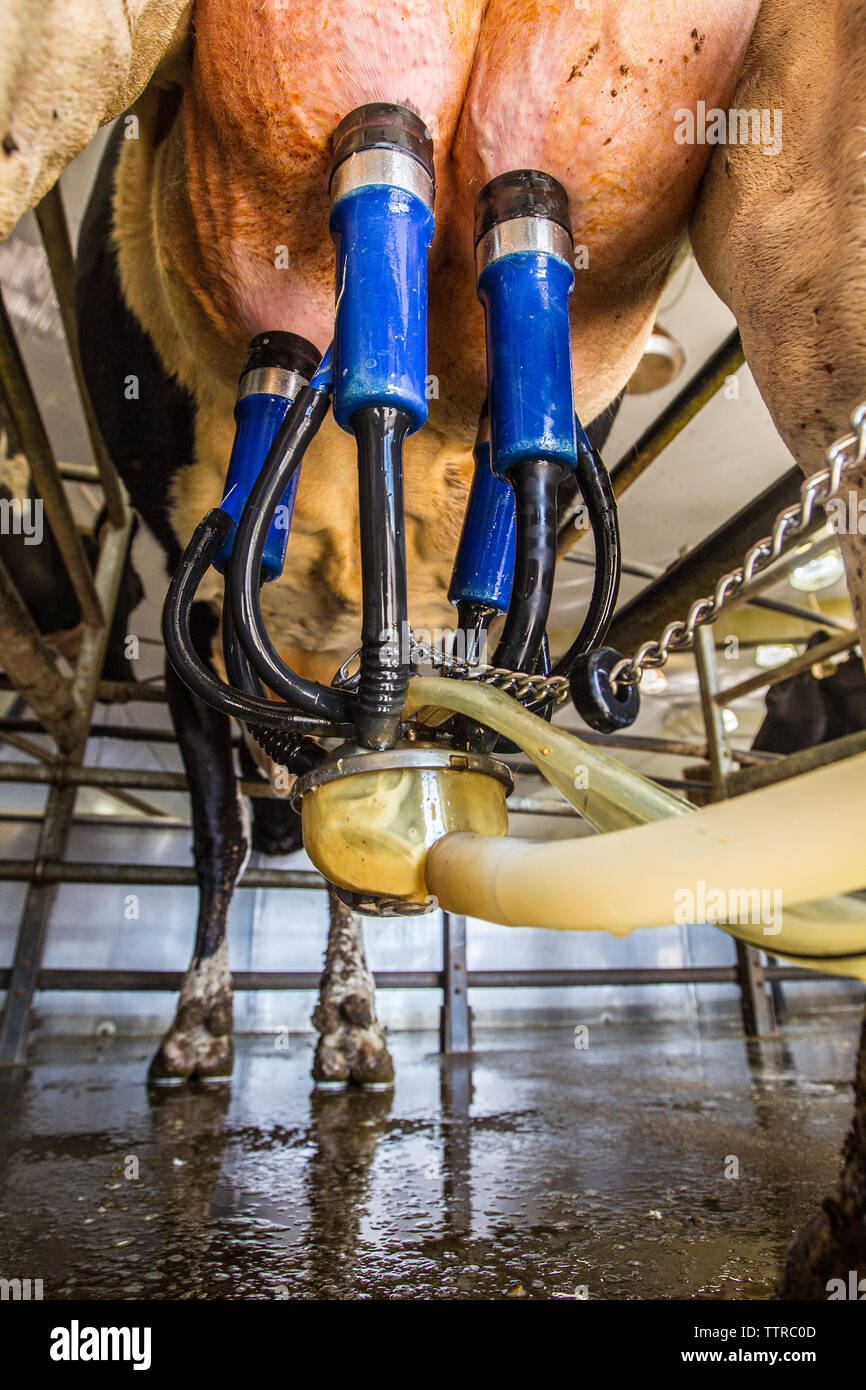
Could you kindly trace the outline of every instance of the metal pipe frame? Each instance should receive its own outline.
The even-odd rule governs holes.
[[[737,984],[737,971],[733,966],[648,967],[542,970],[465,971],[465,990],[479,988],[570,988],[574,987],[718,984]],[[178,992],[184,979],[182,972],[162,970],[124,969],[53,968],[40,971],[38,981],[39,990],[64,991],[91,991]],[[241,991],[317,990],[321,977],[317,972],[241,971],[232,973],[233,987]],[[377,989],[444,989],[446,971],[442,970],[373,972]],[[768,966],[764,973],[770,981],[803,982],[825,979],[848,979],[791,966]],[[0,989],[8,987],[11,971],[0,968]],[[449,1046],[448,1051],[468,1050]]]
[[[644,641],[658,635],[670,622],[682,619],[697,595],[712,594],[720,575],[737,567],[750,546],[770,533],[777,513],[799,500],[803,477],[801,469],[793,467],[652,581],[637,595],[622,606],[615,616],[607,639],[609,644],[624,652],[631,652]],[[788,572],[781,560],[778,566],[772,566],[738,596],[738,603],[756,597],[759,590],[778,582]],[[817,508],[809,527],[802,535],[806,538],[827,526],[823,515]],[[800,556],[791,566],[803,562]]]
[[[706,361],[638,440],[612,468],[610,474],[615,495],[618,499],[648,468],[651,464],[682,431],[745,361],[739,333],[736,329]],[[557,544],[557,558],[562,559],[581,539],[585,531],[576,529],[572,523],[578,502],[560,525]]]
[[[0,294],[0,383],[17,440],[27,457],[35,490],[39,496],[81,611],[83,634],[71,680],[61,676],[5,570],[0,577],[0,654],[8,684],[25,698],[58,747],[57,761],[40,769],[50,774],[50,784],[33,864],[28,867],[28,889],[7,982],[7,998],[0,1025],[0,1062],[19,1063],[25,1059],[32,1002],[37,987],[57,885],[45,868],[63,862],[74,817],[77,784],[68,776],[83,764],[110,629],[132,533],[132,514],[124,489],[105,448],[84,383],[75,333],[73,257],[59,189],[54,187],[37,211],[78,391],[106,503],[107,523],[102,530],[95,573],[91,570],[12,326]]]
[[[135,702],[166,704],[165,690],[142,682],[130,681],[115,681],[99,680],[96,687],[96,700],[101,703],[112,704],[123,704]],[[6,691],[16,689],[7,675],[0,674],[0,690]]]
[[[0,660],[19,694],[25,699],[62,752],[68,751],[74,746],[77,710],[69,681],[60,674],[54,659],[16,588],[4,563],[0,558]]]
[[[74,258],[59,180],[36,206],[35,213],[55,290],[71,363],[94,459],[97,477],[103,491],[108,518],[113,527],[122,528],[125,521],[126,506],[123,488],[104,443],[86,385],[80,356],[75,311],[75,279]]]
[[[623,734],[602,735],[589,730],[579,730],[583,742],[597,746],[696,758],[707,761],[707,745],[696,742]],[[92,726],[90,733],[91,738],[150,743],[176,744],[174,731],[130,725],[99,724]],[[6,734],[31,734],[40,732],[40,724],[32,720],[0,717],[0,739]],[[738,761],[748,764],[775,760],[781,755],[732,749],[732,755]],[[511,764],[513,772],[538,772],[534,764]],[[232,743],[236,748],[241,740],[235,736]]]
[[[841,631],[851,629],[850,623],[810,608],[780,600],[755,595],[744,600],[746,606],[762,609],[798,620],[813,625]],[[652,580],[659,579],[667,572],[665,568],[634,562],[621,562],[622,574]],[[572,552],[563,557],[566,562],[594,569],[595,561],[593,557]],[[796,564],[803,563],[804,556],[797,556]],[[768,642],[773,639],[761,639]]]
[[[724,729],[722,711],[717,701],[719,680],[714,637],[711,625],[696,629],[694,650],[709,754],[714,800],[724,800],[729,794],[727,782],[733,768]],[[770,991],[759,952],[741,941],[735,940],[737,979],[740,989],[743,1024],[747,1037],[759,1037],[772,1034],[777,1030],[773,997]]]
[[[14,429],[28,462],[36,491],[43,503],[46,516],[80,606],[84,622],[99,627],[104,619],[85,550],[62,485],[57,466],[28,375],[3,299],[0,292],[0,384]]]
[[[773,686],[833,657],[852,650],[861,643],[857,629],[849,628],[819,645],[808,649],[776,667],[760,671],[755,675],[727,688],[720,688],[714,696],[715,703],[720,706],[726,706],[758,690]]]

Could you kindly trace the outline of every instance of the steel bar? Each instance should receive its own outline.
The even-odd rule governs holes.
[[[122,486],[104,443],[86,383],[80,355],[75,310],[75,274],[73,254],[60,186],[58,181],[36,206],[35,213],[51,273],[67,343],[73,373],[100,483],[103,490],[108,518],[112,526],[119,528],[124,525],[126,509]]]
[[[663,572],[662,568],[633,561],[621,561],[621,570],[623,574],[646,579],[655,579]],[[571,551],[562,557],[565,562],[589,568],[595,570],[595,561],[594,557]]]
[[[14,428],[29,464],[35,488],[44,505],[45,513],[79,603],[84,621],[98,627],[104,619],[80,533],[76,525],[58,473],[57,467],[26,369],[2,297],[0,293],[0,384]]]
[[[743,365],[744,357],[738,331],[734,330],[723,342],[640,437],[610,470],[615,496],[620,497],[682,431],[725,383]],[[557,558],[561,559],[587,532],[573,527],[573,513],[560,528],[557,545]]]
[[[18,693],[26,700],[62,751],[68,752],[75,742],[77,713],[71,682],[60,674],[53,657],[18,592],[4,564],[0,558],[0,658]]]
[[[714,984],[737,984],[737,974],[734,966],[688,966],[684,967],[637,967],[578,969],[467,971],[467,988],[564,988],[581,987]],[[36,989],[58,991],[94,991],[177,992],[185,977],[178,971],[131,969],[100,970],[52,968],[40,970]],[[320,972],[239,971],[232,974],[233,987],[238,991],[287,990],[317,990],[321,979]],[[377,989],[442,989],[443,971],[411,971],[373,972]],[[798,983],[847,978],[787,965],[766,967],[766,979]],[[0,989],[8,987],[11,970],[0,968]]]
[[[165,729],[145,728],[134,725],[92,724],[88,738],[176,745],[177,739],[174,731]],[[0,717],[0,738],[10,735],[23,735],[45,733],[38,721],[28,719],[4,718]],[[238,740],[233,740],[237,747]]]
[[[813,609],[772,598],[756,595],[745,601],[745,606],[768,611],[816,626],[841,631],[851,630],[851,623]],[[655,566],[623,562],[621,567],[623,573],[655,581],[666,571]],[[572,552],[564,557],[567,562],[594,569],[596,560],[591,556]],[[759,641],[786,640],[781,638],[762,637]]]
[[[470,988],[590,987],[600,985],[661,985],[680,984],[737,983],[736,966],[681,966],[677,967],[634,967],[573,969],[468,971],[468,984]],[[766,970],[768,977],[817,980],[826,977],[823,972],[808,971],[795,966],[784,966]]]
[[[119,885],[134,884],[145,886],[196,886],[198,881],[193,867],[185,865],[69,862],[45,856],[35,863],[25,860],[0,860],[0,882],[29,882],[53,885],[62,883]],[[326,882],[317,872],[309,870],[248,869],[236,885],[243,889],[283,888],[326,889]],[[56,790],[70,791],[75,788],[61,788]]]
[[[137,682],[109,681],[99,680],[96,687],[96,700],[110,704],[114,703],[143,702],[164,704],[166,700],[165,690]],[[0,674],[0,690],[6,691],[16,689],[7,676]]]
[[[153,812],[148,811],[136,816],[107,813],[87,813],[75,815],[71,828],[81,828],[137,830],[182,831],[188,834],[192,828],[190,820],[176,817],[155,807]],[[43,811],[32,808],[13,809],[0,807],[0,824],[40,824],[43,817]],[[120,793],[111,792],[106,794],[120,799]],[[137,802],[138,798],[130,798],[129,806]]]
[[[739,769],[729,774],[726,780],[728,795],[738,795],[800,775],[841,760],[866,752],[866,729],[780,758],[774,764]]]
[[[699,682],[702,710],[707,737],[708,753],[714,800],[724,799],[726,795],[725,785],[727,777],[732,770],[733,764],[724,728],[722,712],[715,700],[715,694],[718,688],[718,669],[711,626],[696,629],[694,653]]]
[[[38,974],[41,969],[59,877],[53,881],[44,871],[49,863],[61,870],[73,822],[77,787],[63,772],[80,767],[85,752],[100,672],[118,593],[132,522],[132,512],[124,506],[123,525],[104,527],[95,578],[89,574],[97,603],[94,621],[83,610],[84,632],[70,689],[75,712],[71,745],[64,750],[64,760],[49,767],[38,765],[35,770],[53,775],[33,863],[28,868],[29,885],[15,945],[10,983],[0,1026],[0,1063],[19,1064],[26,1058],[31,1010]]]
[[[758,596],[754,596],[746,600],[746,606],[763,609],[818,626],[840,631],[852,631],[852,624],[815,610],[781,600]]]
[[[637,441],[610,470],[615,493],[618,497],[633,484],[737,371],[745,362],[739,331],[735,329],[711,355]]]
[[[715,700],[720,685],[712,625],[696,629],[694,650],[713,786],[712,800],[723,800],[728,796],[727,782],[732,770],[732,762],[726,740],[721,709]],[[743,942],[735,940],[737,978],[740,987],[742,1018],[747,1037],[759,1037],[775,1032],[774,1006],[758,952]]]
[[[58,860],[64,853],[74,809],[76,790],[73,786],[55,786],[50,789],[34,860],[26,865],[26,880],[30,883],[19,928],[12,967],[8,974],[7,997],[0,1025],[0,1064],[15,1064],[25,1061],[30,1014],[42,960],[50,915],[56,893],[56,884],[36,879],[47,860]]]
[[[66,766],[54,764],[50,766],[37,766],[14,762],[0,762],[0,782],[35,784],[86,786],[108,788],[118,787],[144,790],[185,791],[187,786],[185,774],[145,769],[128,770],[115,768]]]
[[[860,639],[856,629],[849,629],[831,638],[826,642],[808,649],[780,665],[767,670],[759,671],[756,675],[729,687],[719,689],[714,698],[717,706],[726,706],[758,690],[772,686],[803,672],[835,655],[848,651],[859,645]]]
[[[87,825],[101,828],[133,830],[192,830],[191,822],[131,797],[127,801],[124,793],[114,790],[105,793],[143,812],[140,817],[122,816],[108,813],[77,816],[74,823],[77,827]],[[511,797],[508,802],[509,810],[515,814],[578,817],[578,812],[565,801],[558,801],[552,798],[540,799]],[[10,808],[0,808],[0,822],[13,823],[41,820],[41,812],[28,809],[14,810]],[[693,787],[692,782],[682,786]]]
[[[472,1048],[471,1027],[471,1013],[468,1001],[467,974],[467,934],[465,917],[442,912],[443,968],[441,978],[443,1000],[440,1010],[440,1053],[445,1054],[457,1054],[470,1052]]]
[[[583,728],[577,732],[582,741],[597,746],[628,748],[637,751],[667,753],[706,760],[706,744],[660,738],[623,735],[603,735]],[[90,737],[139,742],[177,743],[173,730],[149,728],[133,725],[96,724],[91,727]],[[23,719],[0,718],[0,733],[7,731],[15,733],[39,733],[40,727],[35,721]],[[773,759],[778,755],[768,754],[760,756],[744,752],[734,755],[748,761],[761,761]],[[519,766],[521,771],[538,771],[532,763]],[[234,745],[238,746],[240,739],[234,739]],[[512,764],[512,770],[519,770]]]
[[[657,737],[620,734],[601,734],[582,728],[566,730],[574,733],[585,743],[594,746],[695,758],[705,762],[708,757],[707,743],[702,743]],[[737,761],[748,765],[776,760],[780,756],[776,754],[730,749],[731,756]],[[537,767],[531,763],[511,763],[512,772],[538,773]]]
[[[798,467],[789,470],[738,512],[718,527],[620,608],[613,619],[607,642],[628,655],[644,641],[658,636],[670,622],[683,619],[697,596],[712,594],[721,575],[739,566],[750,546],[770,533],[778,512],[799,500],[803,475]],[[818,509],[808,534],[826,525],[824,514]],[[750,586],[742,598],[754,596],[758,590]]]
[[[97,684],[102,671],[110,630],[110,620],[98,626],[85,623],[72,682],[72,696],[79,710],[76,732],[82,751],[85,747],[91,723]],[[132,533],[133,514],[123,497],[123,521],[118,527],[110,523],[102,528],[99,554],[95,575],[95,587],[103,613],[113,616],[118,598]]]
[[[842,631],[851,629],[851,623],[831,616],[817,610],[779,600],[756,595],[746,600],[746,606],[762,609],[815,625]],[[665,569],[634,562],[623,562],[621,566],[622,573],[651,580],[655,580],[665,573]],[[570,552],[565,558],[567,562],[595,569],[595,559],[591,556]],[[763,637],[762,641],[771,640]]]
[[[27,738],[0,728],[0,741],[8,744],[41,762],[48,763],[53,762],[53,755]],[[116,789],[105,792],[108,797],[129,808],[135,809],[146,815],[159,818],[168,814],[156,806],[125,791]],[[113,818],[109,816],[105,818],[110,822]]]
[[[71,785],[104,788],[127,788],[156,791],[185,792],[189,786],[184,773],[159,770],[75,766],[56,764],[36,766],[14,762],[0,762],[0,782],[47,785]],[[253,781],[239,779],[239,787],[243,795],[269,798],[281,795],[267,782],[261,779]]]
[[[708,758],[706,744],[651,737],[620,735],[601,735],[586,729],[575,731],[583,742],[593,745],[695,758],[704,761]],[[176,744],[176,737],[173,731],[129,725],[95,724],[91,726],[89,738],[149,743]],[[40,725],[35,721],[22,719],[0,718],[0,736],[6,732],[23,734],[40,732]],[[775,761],[781,755],[731,749],[734,760],[746,765]],[[512,764],[511,771],[538,775],[538,768],[532,763]],[[240,740],[232,740],[235,747],[239,746]]]
[[[0,762],[0,782],[47,785],[64,784],[110,789],[115,787],[180,792],[187,790],[186,774],[160,770],[122,769],[99,767],[63,767],[52,764],[39,766],[13,762]],[[550,815],[577,815],[567,802],[547,799],[512,797],[508,804],[512,811],[527,814]],[[268,782],[238,779],[242,795],[271,798],[280,796]]]
[[[97,469],[89,465],[85,465],[68,462],[58,462],[58,469],[61,480],[85,484],[99,484],[100,476]]]

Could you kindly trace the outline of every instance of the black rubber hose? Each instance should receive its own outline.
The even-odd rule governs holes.
[[[232,617],[227,583],[222,610],[222,641],[224,662],[230,684],[247,694],[266,698],[265,689],[249,662],[237,638]]]
[[[621,551],[616,501],[610,479],[599,453],[594,449],[579,448],[578,453],[577,480],[589,517],[595,545],[595,576],[589,607],[583,624],[575,640],[554,665],[553,674],[567,674],[576,657],[602,645],[614,613],[618,597],[621,571]]]
[[[196,529],[170,582],[163,611],[162,629],[167,655],[174,669],[185,685],[209,707],[245,723],[256,723],[268,728],[293,734],[323,734],[344,735],[345,728],[333,727],[325,721],[307,718],[266,698],[237,691],[218,678],[195,652],[190,631],[190,612],[199,586],[233,527],[233,519],[219,508],[213,508]]]
[[[456,653],[469,663],[475,663],[479,660],[482,644],[482,637],[496,616],[496,610],[478,601],[463,599],[457,602],[458,631],[462,634],[462,652]]]
[[[505,623],[492,665],[512,670],[534,671],[543,639],[551,602],[556,558],[557,520],[557,491],[563,468],[557,461],[540,458],[520,462],[509,469],[508,476],[515,492],[516,510],[516,562],[511,598]]]
[[[261,612],[260,595],[261,564],[268,531],[278,503],[327,413],[329,405],[327,393],[307,386],[301,389],[281,425],[245,506],[238,526],[229,569],[229,593],[234,630],[251,665],[265,685],[288,702],[313,717],[343,722],[355,719],[345,692],[305,679],[289,668],[278,655],[267,633]]]
[[[360,546],[362,573],[362,624],[359,680],[354,714],[359,743],[380,750],[391,746],[398,740],[410,673],[407,649],[408,621],[402,456],[403,444],[412,420],[406,413],[394,407],[370,406],[356,412],[349,421],[358,446]]]
[[[540,649],[538,660],[536,664],[536,674],[545,676],[551,674],[551,666],[548,636],[545,631]],[[547,722],[551,721],[555,706],[553,699],[548,699],[537,708],[533,708],[534,701],[526,701],[527,707]]]
[[[326,750],[312,739],[294,731],[270,728],[260,723],[247,722],[245,726],[248,733],[277,765],[287,767],[293,774],[300,775],[314,767],[327,756]],[[250,665],[236,637],[229,603],[225,598],[222,611],[222,630],[223,654],[229,681],[246,694],[265,697],[264,687]]]

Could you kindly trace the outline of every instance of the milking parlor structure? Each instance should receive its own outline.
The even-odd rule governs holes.
[[[66,1323],[55,1307],[51,1361],[115,1359],[158,1369],[156,1304],[185,1299],[595,1301],[689,1309],[673,1342],[804,1359],[827,1332],[798,1302],[800,1328],[773,1347],[755,1309],[719,1310],[778,1298],[775,1322],[796,1302],[866,1298],[866,677],[862,649],[866,375],[841,413],[819,398],[823,436],[800,454],[760,389],[762,341],[752,319],[738,323],[683,233],[617,388],[589,410],[580,285],[596,251],[564,170],[524,159],[474,178],[465,237],[479,375],[439,336],[449,185],[440,127],[419,101],[359,78],[322,145],[322,184],[287,183],[312,228],[320,220],[325,332],[273,289],[285,273],[307,284],[290,218],[265,272],[254,272],[233,245],[235,223],[211,225],[251,308],[240,343],[184,241],[152,249],[122,232],[136,190],[178,151],[192,44],[216,43],[200,0],[200,37],[171,45],[168,13],[184,6],[133,4],[154,28],[107,112],[57,138],[23,97],[39,44],[56,45],[54,122],[63,126],[82,59],[61,20],[30,35],[27,62],[0,65],[7,114],[0,175],[0,1301],[90,1306]],[[706,163],[737,143],[737,110],[713,127],[712,101],[675,137]],[[162,298],[187,276],[174,360],[165,352]],[[99,1333],[99,1304],[146,1303],[112,1341]],[[771,106],[757,133],[767,165],[784,157],[781,113]],[[567,93],[602,63],[607,39],[580,47]],[[622,101],[649,57],[617,62]],[[829,386],[837,357],[856,349],[820,341]],[[13,34],[30,33],[13,0],[0,0]],[[450,337],[469,333],[455,288]]]

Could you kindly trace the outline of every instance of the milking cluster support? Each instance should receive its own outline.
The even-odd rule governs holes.
[[[105,648],[131,538],[132,515],[125,492],[101,439],[81,372],[73,309],[74,260],[58,185],[41,202],[36,214],[66,336],[69,357],[93,451],[94,467],[59,465],[52,452],[41,414],[6,308],[0,294],[0,383],[16,443],[28,459],[33,480],[82,614],[83,640],[72,676],[62,673],[0,559],[0,688],[15,690],[30,707],[35,719],[0,719],[0,741],[35,759],[32,763],[0,761],[0,784],[43,784],[49,789],[33,860],[0,860],[0,881],[29,884],[10,967],[0,969],[0,988],[8,992],[0,1030],[0,1063],[25,1061],[33,997],[40,990],[136,991],[177,990],[182,976],[165,970],[42,969],[56,887],[62,883],[191,885],[195,870],[181,866],[68,862],[65,857],[71,830],[76,824],[189,831],[188,822],[159,816],[74,816],[78,787],[101,787],[130,802],[132,790],[185,790],[182,773],[85,766],[87,738],[172,742],[174,736],[162,730],[91,725],[94,702],[159,701],[165,697],[152,687],[100,680]],[[735,967],[706,967],[468,971],[466,965],[466,920],[443,912],[441,969],[378,973],[377,988],[442,990],[440,1041],[443,1052],[464,1052],[471,1047],[469,989],[616,985],[739,983],[746,1031],[757,1035],[773,1027],[772,1001],[766,986],[816,977],[794,966],[762,965],[756,952],[740,945]],[[712,797],[735,795],[866,750],[866,731],[785,757],[762,760],[727,750],[718,710],[732,692],[719,691],[712,638],[705,634],[696,653],[706,724],[705,744],[626,735],[582,736],[608,746],[694,757],[709,763],[710,778],[701,785]],[[762,535],[768,515],[797,497],[799,470],[792,470],[623,609],[614,621],[614,638],[628,623],[629,646],[657,629],[660,614],[679,612],[684,591],[691,597],[701,567],[722,568],[734,537],[739,551],[750,529]],[[732,334],[610,472],[616,494],[621,495],[681,431],[743,361],[738,335]],[[101,485],[107,516],[96,566],[92,570],[63,487],[63,481]],[[320,977],[312,972],[250,971],[233,975],[236,990],[316,989]],[[325,879],[313,871],[258,869],[245,872],[240,888],[325,889]],[[516,814],[572,815],[571,807],[549,797],[514,797],[509,805]],[[567,521],[560,530],[556,555],[563,560],[582,535]],[[0,807],[0,821],[22,823],[33,814]],[[791,673],[787,664],[763,675],[763,684],[775,683]],[[51,735],[54,752],[32,741],[32,733]]]

